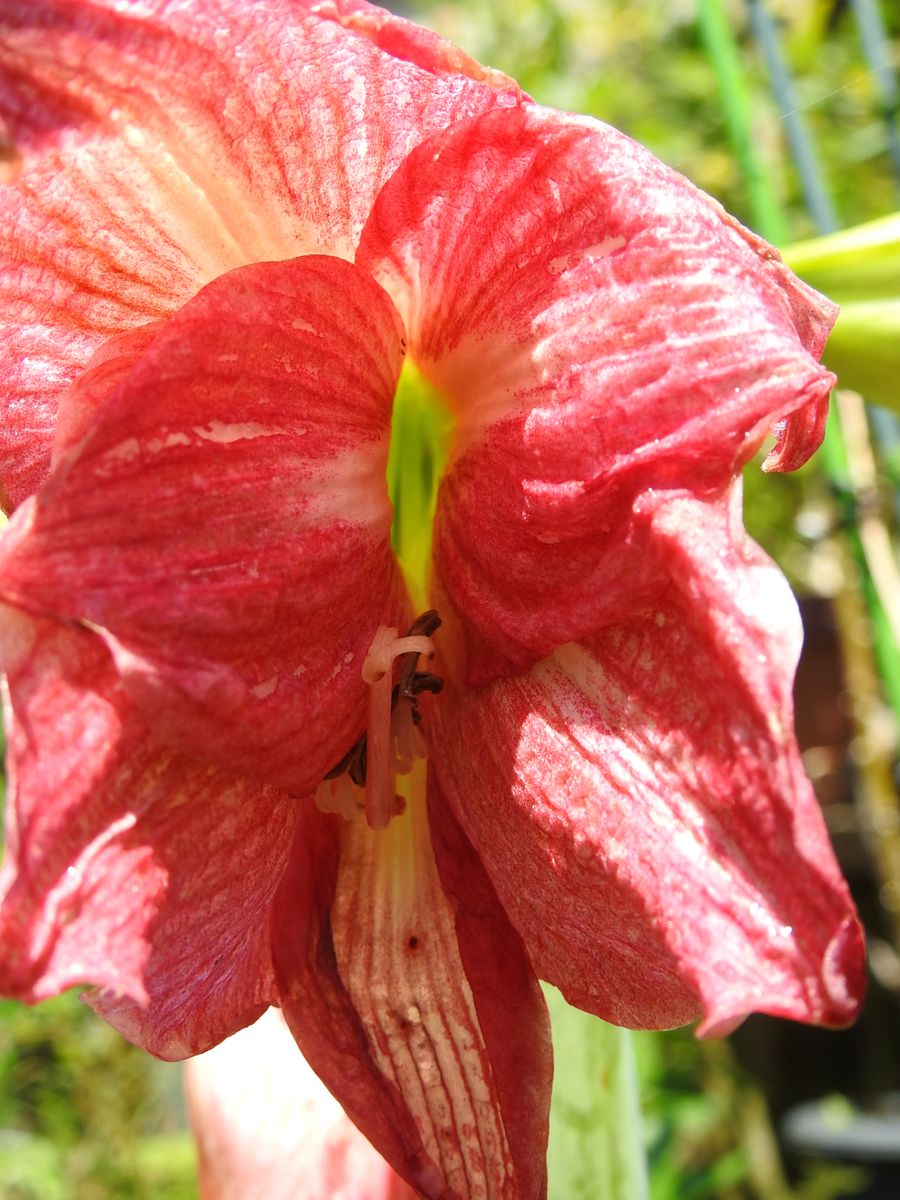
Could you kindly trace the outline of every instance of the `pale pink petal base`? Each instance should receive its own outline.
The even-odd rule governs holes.
[[[268,934],[268,908],[289,851],[297,804],[276,791],[234,779],[154,747],[123,692],[104,644],[90,632],[33,620],[4,607],[0,624],[0,650],[8,678],[9,804],[0,908],[0,935],[4,949],[0,978],[1,992],[32,1002],[80,983],[99,986],[90,1001],[127,1036],[160,1057],[178,1058],[203,1050],[255,1018],[273,997]]]
[[[862,934],[793,738],[790,690],[798,646],[796,612],[786,583],[771,563],[735,531],[729,510],[677,498],[658,508],[655,523],[659,553],[671,570],[671,587],[627,623],[600,631],[582,645],[568,644],[521,677],[462,694],[447,688],[436,711],[445,727],[434,747],[441,783],[479,853],[541,976],[558,985],[571,1002],[619,1025],[666,1028],[702,1017],[701,1032],[717,1032],[754,1010],[838,1027],[854,1020],[864,988]]]
[[[543,1000],[521,947],[468,845],[457,867],[458,877],[472,882],[473,900],[459,903],[442,888],[429,840],[422,793],[384,832],[373,833],[360,815],[345,825],[337,817],[315,814],[298,833],[293,864],[273,910],[273,951],[282,1007],[302,1051],[368,1138],[424,1198],[481,1195],[520,1200],[538,1200],[546,1194],[545,1161],[550,1083],[549,1032]],[[493,949],[496,957],[477,962],[479,948]]]
[[[415,1200],[415,1193],[385,1162],[350,1120],[303,1059],[279,1011],[272,1008],[254,1024],[209,1052],[190,1060],[184,1071],[189,1117],[199,1151],[200,1200]]]

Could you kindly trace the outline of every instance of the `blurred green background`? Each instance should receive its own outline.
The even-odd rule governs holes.
[[[890,696],[891,643],[873,649],[873,591],[859,537],[862,516],[875,515],[890,543],[896,532],[900,444],[893,414],[872,409],[863,421],[871,469],[864,482],[839,450],[793,477],[763,477],[757,469],[747,473],[747,524],[785,569],[803,602],[808,644],[798,688],[798,719],[805,756],[870,934],[873,963],[872,997],[860,1026],[843,1034],[798,1029],[756,1017],[726,1042],[697,1043],[689,1031],[636,1037],[654,1200],[834,1200],[838,1197],[900,1196],[900,1189],[880,1192],[876,1166],[788,1151],[777,1134],[783,1115],[800,1102],[826,1096],[823,1119],[843,1131],[900,1088],[900,980],[898,879],[890,874],[897,841],[896,718]],[[451,38],[475,57],[513,74],[537,101],[599,117],[623,129],[719,199],[742,220],[784,244],[816,234],[809,179],[798,167],[796,116],[819,162],[815,172],[828,223],[843,227],[885,215],[900,207],[896,168],[890,156],[896,98],[890,70],[900,65],[900,8],[892,1],[867,6],[882,17],[882,39],[861,36],[861,5],[837,0],[770,0],[764,7],[794,90],[791,109],[779,102],[750,2],[596,0],[420,0],[403,10]],[[179,1067],[155,1062],[120,1039],[72,994],[34,1009],[0,1002],[0,1200],[102,1200],[121,1198],[195,1196],[193,1149],[184,1126]],[[844,422],[859,416],[851,401]],[[557,1191],[552,1200],[578,1200]]]

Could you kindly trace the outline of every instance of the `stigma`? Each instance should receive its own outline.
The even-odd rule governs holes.
[[[315,802],[322,811],[338,813],[347,819],[354,816],[360,805],[360,792],[364,787],[364,805],[367,824],[374,830],[386,829],[392,817],[402,811],[402,800],[396,794],[396,777],[410,772],[415,761],[426,756],[426,744],[420,728],[419,697],[423,692],[439,693],[443,685],[442,678],[418,669],[420,657],[433,658],[435,649],[431,636],[442,623],[436,611],[429,610],[417,618],[403,637],[395,628],[382,626],[376,631],[362,666],[362,678],[369,687],[368,721],[366,731],[328,774],[316,792]]]

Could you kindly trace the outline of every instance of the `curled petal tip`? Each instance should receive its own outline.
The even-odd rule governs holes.
[[[745,1021],[749,1013],[741,1013],[715,1020],[709,1020],[702,1022],[697,1031],[697,1036],[705,1039],[716,1038],[724,1038],[735,1032]]]
[[[825,951],[822,974],[822,988],[828,1003],[822,1013],[821,1022],[829,1027],[841,1028],[850,1024],[858,1017],[866,989],[866,958],[864,934],[859,921],[854,915],[848,915],[839,928]]]
[[[848,1027],[858,1017],[866,991],[866,959],[864,934],[856,915],[850,914],[841,923],[822,954],[817,975],[811,972],[806,982],[806,996],[797,998],[792,1002],[786,999],[782,1007],[772,996],[757,1009],[778,1016],[837,1029]],[[715,1005],[698,1026],[697,1035],[703,1038],[725,1037],[736,1030],[749,1014],[748,1010],[734,1012],[723,1006]]]

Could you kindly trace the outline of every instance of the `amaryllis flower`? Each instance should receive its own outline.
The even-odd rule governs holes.
[[[278,1004],[306,1058],[380,1152],[422,1196],[541,1197],[551,1057],[538,977],[557,984],[573,1004],[621,1025],[724,1031],[752,1009],[837,1026],[854,1018],[862,988],[861,934],[793,740],[790,690],[801,631],[785,581],[742,531],[738,474],[774,427],[770,469],[797,467],[820,442],[831,377],[817,362],[834,312],[766,246],[640,147],[600,123],[544,109],[424,31],[359,1],[32,0],[0,5],[0,109],[9,128],[9,175],[2,206],[5,421],[0,462],[12,519],[0,543],[0,644],[7,677],[10,790],[0,989],[30,1002],[86,981],[91,1003],[129,1037],[166,1059],[202,1052]],[[427,386],[407,386],[412,363]]]
[[[304,1061],[277,1009],[268,1010],[253,1026],[232,1036],[219,1046],[190,1060],[185,1069],[185,1088],[189,1115],[198,1150],[201,1200],[415,1200],[415,1194],[366,1141]]]

